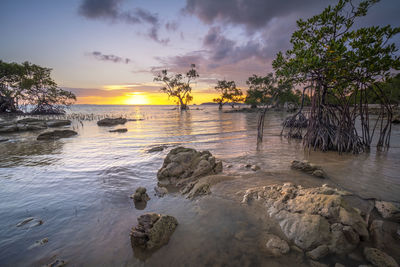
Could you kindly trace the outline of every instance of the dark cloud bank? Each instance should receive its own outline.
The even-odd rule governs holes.
[[[82,4],[81,4],[79,9],[79,13],[83,16],[90,19],[98,19],[109,20],[113,22],[122,22],[130,24],[146,24],[150,27],[147,34],[148,37],[157,42],[163,44],[167,44],[169,41],[169,39],[163,39],[159,37],[159,30],[161,26],[161,23],[157,14],[154,14],[146,10],[139,8],[129,11],[122,10],[121,3],[122,5],[123,0],[83,0]]]

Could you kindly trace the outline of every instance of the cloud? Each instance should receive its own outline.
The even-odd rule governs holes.
[[[245,26],[247,30],[251,32],[257,30],[264,28],[273,18],[287,16],[293,13],[309,13],[323,6],[324,6],[333,1],[309,0],[302,0],[300,4],[298,0],[272,1],[274,0],[203,0],[187,0],[186,5],[183,9],[183,13],[191,14],[196,16],[205,23],[210,24],[216,23],[238,25]]]
[[[132,60],[128,58],[124,58],[111,54],[107,55],[102,53],[98,51],[94,51],[88,54],[98,60],[104,61],[108,61],[116,63],[123,63],[127,64],[131,62],[132,62]]]
[[[155,14],[141,8],[136,8],[132,10],[128,11],[122,10],[121,6],[122,0],[83,0],[79,8],[79,14],[89,19],[97,19],[108,20],[114,22],[121,22],[131,24],[146,24],[150,26],[147,33],[147,37],[158,43],[165,45],[169,43],[169,39],[163,39],[159,37],[159,31],[161,27],[161,23],[159,19],[158,14]]]

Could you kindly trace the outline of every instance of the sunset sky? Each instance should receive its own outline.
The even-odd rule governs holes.
[[[278,1],[266,0],[147,0],[0,0],[0,34],[1,38],[0,59],[7,62],[21,62],[26,61],[52,68],[54,78],[60,87],[73,91],[77,95],[79,104],[174,104],[166,96],[160,93],[160,84],[153,82],[154,73],[164,68],[174,71],[185,72],[193,62],[198,66],[200,77],[193,89],[194,103],[210,102],[215,95],[213,87],[218,79],[234,80],[244,88],[246,79],[253,74],[265,74],[271,71],[271,62],[278,51],[288,49],[290,36],[295,29],[296,20],[318,14],[326,5],[337,3],[330,0],[282,0]],[[361,25],[387,25],[400,26],[400,0],[382,0],[371,9],[369,15],[361,20]],[[400,46],[400,38],[396,37],[395,42]]]

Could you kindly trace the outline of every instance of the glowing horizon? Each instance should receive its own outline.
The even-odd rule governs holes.
[[[109,105],[173,105],[177,104],[174,98],[168,98],[167,94],[160,93],[138,92],[133,91],[131,92],[116,96],[102,96],[98,95],[94,96],[77,96],[77,100],[74,104],[86,104]],[[193,101],[188,104],[194,104],[198,105],[207,102],[212,102],[213,98],[219,97],[217,93],[213,93],[196,92],[192,94],[193,96]]]

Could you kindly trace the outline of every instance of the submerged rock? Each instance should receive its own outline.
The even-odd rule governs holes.
[[[209,151],[198,152],[194,149],[181,147],[177,147],[170,151],[164,161],[163,165],[157,174],[158,182],[159,186],[163,186],[172,185],[180,188],[183,194],[188,194],[189,197],[193,197],[197,195],[206,194],[210,193],[210,186],[216,182],[221,181],[220,177],[215,178],[199,179],[201,178],[222,172],[222,162],[215,159]]]
[[[150,198],[146,192],[147,191],[146,188],[142,187],[138,187],[135,192],[131,197],[134,201],[135,202],[146,202],[151,199]]]
[[[57,259],[53,261],[53,262],[44,266],[48,267],[61,267],[66,265],[67,263],[67,261],[59,259]]]
[[[322,169],[318,166],[312,164],[305,160],[304,161],[300,161],[294,160],[291,164],[291,168],[294,169],[299,170],[303,172],[307,173],[320,178],[324,178],[325,176],[325,174]]]
[[[170,237],[173,233],[178,224],[177,220],[173,217],[168,215],[164,215],[153,213],[149,213],[140,216],[137,220],[138,220],[138,225],[132,229],[131,234],[131,240],[132,246],[142,248],[148,250],[156,249],[168,243]]]
[[[71,125],[71,121],[69,120],[49,120],[45,122],[48,127],[59,127]]]
[[[34,241],[36,242],[27,249],[33,249],[37,247],[39,247],[47,243],[48,243],[48,238],[43,238],[43,239],[36,241]]]
[[[63,138],[68,138],[77,135],[77,132],[76,132],[72,130],[54,130],[54,131],[42,133],[37,138],[37,140],[55,140]]]
[[[287,242],[281,239],[278,236],[272,235],[271,236],[267,242],[266,245],[267,250],[273,255],[276,256],[282,256],[283,254],[287,254],[290,250],[289,246]]]
[[[45,120],[33,118],[26,118],[15,121],[12,121],[0,122],[0,133],[7,133],[27,131],[32,131],[41,130],[45,129],[49,127],[55,127],[66,126],[71,124],[71,120]]]
[[[382,267],[397,267],[399,266],[395,260],[393,258],[382,251],[378,249],[374,248],[365,248],[364,251],[364,255],[367,260],[375,266]]]
[[[160,152],[167,148],[167,145],[159,145],[161,146],[156,146],[151,148],[147,150],[147,154],[148,153]]]
[[[114,133],[115,132],[120,133],[124,133],[128,131],[128,129],[126,128],[122,128],[118,129],[111,130],[108,132]]]
[[[105,118],[98,121],[97,124],[99,126],[114,126],[120,124],[125,124],[127,121],[127,119],[121,117],[119,118]]]
[[[307,251],[311,251],[321,246],[325,246],[311,253],[312,256],[317,255],[321,256],[327,247],[330,253],[344,254],[350,252],[358,246],[360,239],[366,240],[370,237],[367,228],[367,224],[357,211],[348,205],[343,196],[349,193],[325,186],[312,188],[304,188],[286,182],[284,185],[276,185],[260,187],[247,190],[243,198],[243,203],[248,203],[252,201],[260,202],[265,205],[268,216],[277,222],[285,236],[299,247]]]
[[[375,201],[375,207],[384,219],[392,220],[393,221],[400,222],[400,203],[389,202],[383,201]]]

